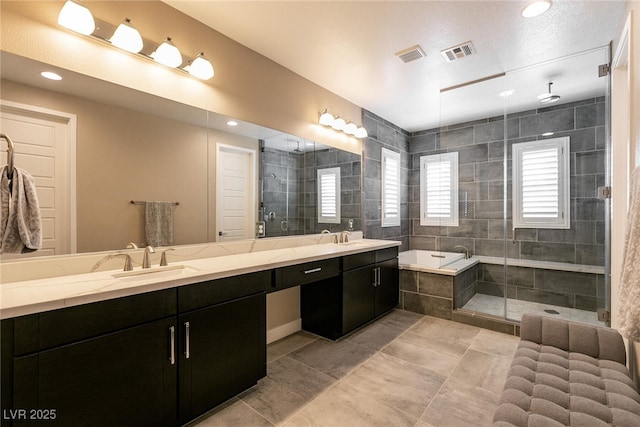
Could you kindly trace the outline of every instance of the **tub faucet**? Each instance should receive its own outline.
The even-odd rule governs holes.
[[[152,246],[146,246],[144,252],[142,267],[143,268],[150,268],[151,266],[150,260],[149,258],[149,254],[154,253],[155,253],[155,251]]]
[[[453,248],[456,249],[460,248],[463,249],[464,257],[464,259],[469,259],[471,255],[469,249],[466,247],[462,245],[457,245]]]

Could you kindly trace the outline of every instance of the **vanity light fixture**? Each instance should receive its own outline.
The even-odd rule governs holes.
[[[151,60],[203,80],[208,80],[214,76],[213,66],[209,60],[205,58],[202,52],[193,59],[183,56],[180,51],[173,43],[172,38],[167,38],[160,44],[143,39],[141,35],[132,25],[128,18],[117,26],[94,18],[88,8],[79,4],[75,1],[68,0],[61,9],[58,18],[58,22],[61,26],[106,44],[114,46],[146,59]]]
[[[58,19],[58,23],[66,28],[84,35],[89,35],[93,33],[95,29],[95,21],[89,9],[73,1],[67,0],[59,14]]]
[[[530,18],[538,16],[546,12],[550,8],[552,4],[551,0],[539,0],[533,2],[528,5],[522,10],[521,15],[525,18]]]
[[[359,127],[351,121],[346,121],[338,115],[334,116],[328,109],[324,109],[319,114],[318,123],[324,126],[333,128],[338,131],[342,131],[348,135],[358,138],[364,138],[368,136],[368,134],[365,128],[361,126]]]
[[[140,33],[134,28],[130,24],[131,21],[126,17],[124,21],[119,25],[110,40],[113,45],[129,52],[134,53],[139,53],[142,49],[144,45]]]
[[[204,53],[202,51],[185,69],[193,76],[199,78],[203,80],[207,80],[214,76],[214,71],[211,63],[204,57]]]
[[[342,117],[338,115],[335,118],[330,126],[331,127],[336,130],[343,131],[345,130],[346,122]]]
[[[40,73],[42,77],[43,77],[50,80],[58,81],[62,80],[62,78],[59,74],[49,71],[44,71]]]
[[[167,37],[157,48],[150,56],[157,62],[169,67],[173,68],[178,67],[182,64],[183,60],[182,56],[180,52],[176,46],[172,43],[171,38]]]
[[[326,126],[331,126],[334,120],[334,116],[327,110],[329,109],[324,109],[320,114],[319,120],[319,124]]]

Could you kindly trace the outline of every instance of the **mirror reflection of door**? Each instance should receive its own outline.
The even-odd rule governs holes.
[[[216,154],[216,241],[227,241],[255,238],[255,200],[256,152],[252,150],[228,145],[218,144]]]
[[[18,257],[68,254],[76,252],[75,235],[75,169],[75,148],[76,120],[75,115],[14,103],[2,101],[0,117],[0,130],[10,137],[14,144],[14,166],[24,170],[34,177],[41,215],[42,237],[42,249],[29,254],[10,255],[4,254],[3,259]],[[7,164],[7,146],[3,140],[0,167]]]

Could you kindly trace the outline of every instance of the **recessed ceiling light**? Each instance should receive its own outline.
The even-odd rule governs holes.
[[[226,123],[229,126],[237,126],[238,124],[238,122],[231,120]]]
[[[499,92],[499,96],[503,97],[507,97],[513,95],[515,93],[515,89],[512,89],[504,91],[500,93]]]
[[[62,77],[56,73],[48,71],[43,71],[42,73],[41,71],[41,76],[48,79],[57,81],[62,80]]]
[[[551,0],[539,0],[531,3],[524,8],[521,13],[524,18],[529,18],[538,16],[544,13],[550,8],[552,4]]]

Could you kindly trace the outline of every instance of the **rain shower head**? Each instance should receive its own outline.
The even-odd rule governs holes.
[[[541,103],[546,104],[557,102],[561,97],[558,95],[556,95],[551,92],[551,88],[552,82],[548,82],[548,91],[545,93],[540,94],[537,98],[539,99]]]
[[[300,149],[300,142],[298,141],[296,141],[297,145],[297,148],[293,149],[292,152],[297,153],[303,153],[303,150]]]

